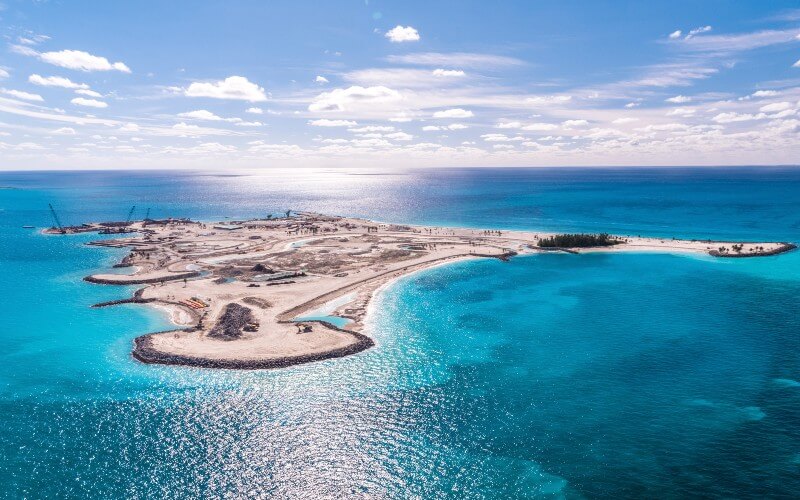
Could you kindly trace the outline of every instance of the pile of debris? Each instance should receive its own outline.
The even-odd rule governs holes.
[[[272,303],[265,299],[260,298],[256,297],[244,297],[241,301],[247,304],[263,309],[267,309],[271,307]]]
[[[236,303],[230,303],[226,307],[216,324],[211,330],[208,335],[211,337],[223,340],[234,340],[241,337],[243,331],[255,331],[258,327],[258,323],[253,317],[251,309]]]
[[[257,264],[251,268],[252,271],[267,274],[271,274],[275,272],[274,270],[268,267],[261,263]]]

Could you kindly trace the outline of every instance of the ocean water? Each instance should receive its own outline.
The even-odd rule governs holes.
[[[244,372],[144,366],[129,358],[132,338],[170,325],[163,314],[141,306],[89,309],[92,303],[125,296],[134,290],[85,284],[79,278],[117,262],[125,252],[85,246],[98,235],[46,236],[22,225],[50,226],[47,204],[52,202],[66,225],[100,219],[123,219],[134,204],[137,217],[189,216],[202,219],[256,216],[292,209],[374,217],[385,221],[512,229],[592,231],[698,238],[800,241],[800,169],[682,169],[562,169],[405,171],[381,175],[331,171],[224,174],[169,172],[0,173],[0,420],[0,489],[3,497],[135,498],[154,497],[336,497],[515,498],[790,497],[800,489],[800,251],[768,258],[726,260],[666,254],[538,255],[503,261],[470,261],[439,267],[404,278],[379,293],[371,320],[377,347],[355,356],[282,370]]]

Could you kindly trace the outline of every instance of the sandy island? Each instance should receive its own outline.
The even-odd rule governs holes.
[[[173,322],[181,328],[136,337],[132,355],[141,362],[217,368],[242,369],[277,368],[353,354],[374,346],[373,340],[362,332],[368,305],[375,291],[387,282],[422,269],[463,259],[478,258],[510,259],[513,255],[548,251],[585,252],[618,252],[623,251],[688,252],[723,257],[753,257],[777,254],[795,248],[790,243],[741,243],[620,236],[617,245],[585,249],[571,248],[539,248],[540,240],[554,235],[549,233],[446,228],[387,224],[361,219],[298,212],[289,217],[204,224],[185,219],[123,223],[94,223],[64,230],[48,229],[48,234],[94,231],[119,234],[123,237],[89,243],[98,246],[131,248],[130,252],[117,267],[133,267],[132,274],[95,274],[84,279],[92,283],[116,285],[146,284],[132,298],[94,305],[99,308],[120,303],[143,303],[167,309]],[[299,321],[295,319],[336,300],[333,314],[351,320],[343,329],[324,321]]]

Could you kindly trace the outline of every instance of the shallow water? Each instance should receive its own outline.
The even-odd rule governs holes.
[[[508,262],[474,261],[438,267],[404,279],[380,293],[371,321],[378,347],[355,356],[276,371],[244,372],[144,366],[129,358],[132,337],[169,326],[163,313],[134,306],[89,310],[90,304],[127,295],[133,290],[85,284],[80,277],[117,262],[125,252],[84,246],[97,235],[44,236],[22,224],[50,225],[47,203],[54,203],[65,223],[124,217],[132,204],[156,217],[236,218],[292,209],[369,216],[396,222],[511,228],[607,231],[672,236],[800,241],[800,173],[786,169],[655,169],[623,170],[406,171],[386,177],[329,173],[237,177],[173,173],[0,173],[0,197],[0,310],[5,323],[0,332],[0,483],[5,496],[129,497],[162,496],[333,496],[364,494],[380,497],[564,497],[787,496],[800,488],[800,360],[798,302],[800,295],[800,252],[762,259],[722,259],[655,254],[533,255]]]

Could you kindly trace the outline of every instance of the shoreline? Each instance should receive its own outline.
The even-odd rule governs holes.
[[[134,338],[134,348],[131,354],[134,359],[146,364],[174,365],[201,368],[248,370],[285,368],[301,364],[343,357],[361,352],[375,345],[374,341],[369,337],[360,333],[338,328],[328,322],[313,320],[331,329],[335,329],[352,335],[356,341],[347,346],[316,354],[305,354],[258,360],[217,359],[188,356],[168,353],[153,347],[153,337],[174,331],[147,334]]]
[[[290,217],[202,223],[187,220],[137,221],[123,228],[119,238],[94,241],[90,245],[130,249],[120,264],[134,268],[131,274],[94,274],[83,279],[98,285],[144,285],[132,297],[95,305],[100,308],[121,303],[143,303],[165,312],[177,329],[137,336],[131,355],[140,362],[224,369],[260,369],[279,368],[355,354],[376,345],[370,336],[376,297],[394,282],[424,270],[469,259],[488,258],[507,260],[515,256],[551,252],[583,253],[604,252],[654,252],[702,254],[716,258],[773,256],[797,248],[792,243],[745,243],[614,236],[621,242],[614,246],[583,248],[539,248],[538,240],[555,236],[549,233],[416,226],[376,222],[368,220],[302,212]],[[323,320],[295,320],[304,314],[345,296],[347,300],[337,305],[330,314],[352,320],[345,329]],[[81,232],[108,227],[107,222],[81,225]]]
[[[171,323],[178,328],[165,331],[142,335],[134,339],[134,348],[131,354],[134,359],[147,364],[159,364],[200,368],[248,370],[285,368],[301,364],[338,358],[359,353],[377,345],[376,341],[368,334],[372,332],[367,326],[367,322],[374,311],[374,301],[378,294],[400,280],[434,268],[470,260],[468,255],[456,258],[438,261],[403,272],[392,271],[390,276],[378,281],[369,294],[362,322],[365,333],[358,332],[339,327],[323,320],[302,320],[302,323],[317,323],[327,328],[352,335],[357,341],[347,347],[335,349],[321,353],[260,360],[223,360],[199,357],[174,355],[153,348],[152,339],[153,335],[162,335],[193,328],[193,322],[180,322],[175,320],[175,312],[181,310],[181,306],[173,304],[166,304],[155,301],[147,302],[138,301],[132,303],[144,303],[169,314]],[[295,323],[295,318],[352,292],[338,291],[330,299],[327,295],[318,297],[298,306],[297,311],[285,311],[279,315],[289,319],[280,319],[281,323],[290,324]],[[330,314],[342,317],[348,317],[335,314],[336,308]],[[123,299],[126,303],[130,299]]]

